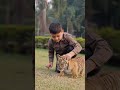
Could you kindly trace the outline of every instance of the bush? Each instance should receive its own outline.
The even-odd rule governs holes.
[[[99,30],[97,30],[97,33],[101,35],[100,36],[106,40],[111,46],[114,52],[116,53],[120,53],[120,41],[119,43],[120,35],[120,31],[118,30],[114,30],[113,28],[105,27],[107,28],[102,28]]]
[[[35,36],[35,47],[38,48],[42,48],[46,49],[48,46],[48,41],[50,37],[40,36]]]
[[[85,39],[80,37],[79,37],[75,39],[78,41],[76,42],[79,42],[83,49],[84,47],[85,49]]]
[[[35,39],[35,44],[36,48],[44,48],[44,49],[48,48],[48,41],[50,37],[49,36],[45,37],[47,36],[36,36]],[[80,38],[76,38],[76,40],[80,43],[83,48],[85,48],[85,39],[78,37]]]
[[[33,46],[34,44],[33,45],[34,37],[34,26],[20,26],[10,25],[8,26],[0,26],[0,47],[3,51],[8,52],[13,52],[17,53],[15,52],[22,53],[31,53],[32,51]]]

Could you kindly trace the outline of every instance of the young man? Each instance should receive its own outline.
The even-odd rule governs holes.
[[[63,28],[62,27],[59,23],[51,23],[49,27],[50,35],[51,33],[51,38],[48,43],[49,51],[49,65],[48,63],[47,68],[52,68],[53,64],[54,56],[54,50],[56,53],[56,58],[58,53],[60,55],[65,59],[68,60],[74,57],[80,52],[82,48],[80,44],[72,37],[73,36],[69,34],[64,32]],[[59,73],[59,69],[58,71],[57,66],[56,64],[56,69],[55,71]]]

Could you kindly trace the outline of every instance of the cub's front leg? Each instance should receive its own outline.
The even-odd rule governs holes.
[[[79,73],[78,72],[78,67],[77,66],[73,68],[72,71],[72,78],[78,78]]]
[[[77,78],[78,76],[78,72],[76,68],[75,67],[72,71],[72,78]]]

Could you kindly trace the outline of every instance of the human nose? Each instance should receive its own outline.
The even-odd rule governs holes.
[[[56,36],[55,40],[57,41],[58,39]]]

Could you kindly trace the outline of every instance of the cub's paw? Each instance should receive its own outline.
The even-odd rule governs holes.
[[[78,76],[74,75],[72,75],[73,80],[74,79],[78,78]]]
[[[59,74],[60,77],[64,76],[64,73],[63,72]]]

